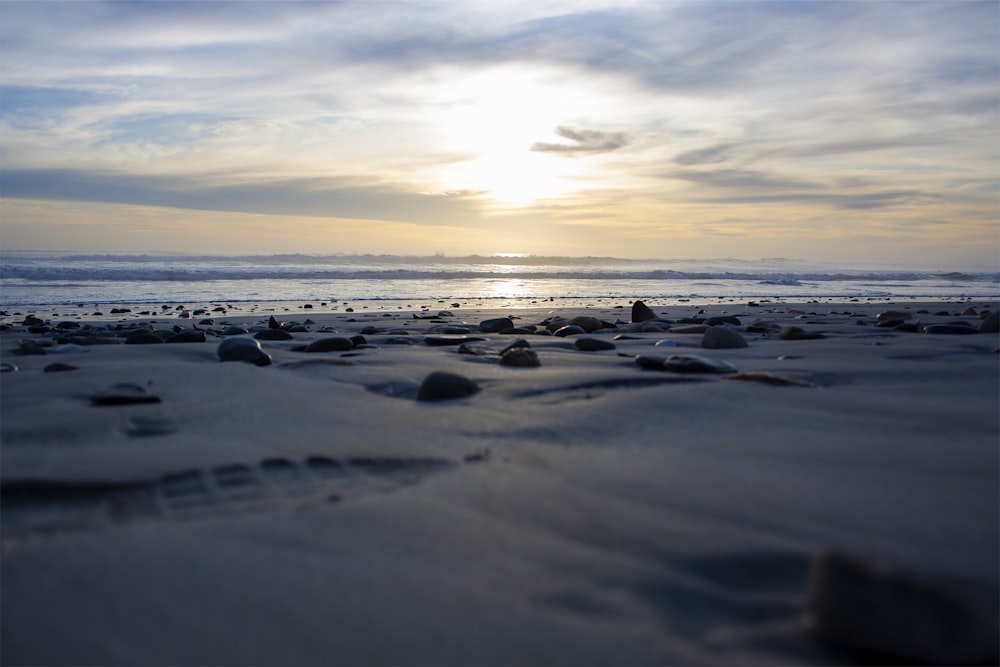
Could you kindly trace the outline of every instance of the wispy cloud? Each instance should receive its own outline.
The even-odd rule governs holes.
[[[572,156],[584,153],[601,153],[613,151],[627,145],[629,139],[627,134],[622,132],[609,132],[594,130],[579,130],[563,126],[555,129],[555,134],[570,141],[571,143],[562,142],[558,143],[535,142],[529,150],[540,152],[545,152],[563,154]]]

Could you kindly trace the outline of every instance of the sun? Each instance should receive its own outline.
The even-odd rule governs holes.
[[[510,67],[475,74],[455,82],[447,110],[441,114],[439,125],[444,149],[467,158],[441,167],[433,174],[443,189],[479,192],[499,205],[517,207],[570,192],[578,187],[574,180],[584,167],[579,161],[530,150],[534,143],[550,139],[556,127],[581,108],[580,93],[562,85],[551,77],[523,69]]]

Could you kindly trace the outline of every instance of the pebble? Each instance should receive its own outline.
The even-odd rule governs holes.
[[[227,327],[222,331],[223,335],[230,336],[240,335],[250,333],[246,327],[239,325],[232,325]]]
[[[979,330],[971,326],[952,324],[936,324],[926,326],[923,331],[927,334],[944,335],[966,335],[979,333]]]
[[[479,332],[484,333],[497,333],[506,329],[513,328],[514,325],[512,320],[508,317],[503,317],[484,320],[479,323]]]
[[[702,340],[702,347],[709,349],[731,349],[749,347],[746,339],[738,332],[724,325],[711,325],[704,333]]]
[[[578,316],[562,323],[565,326],[575,326],[584,330],[584,332],[589,333],[605,328],[606,324],[601,320],[597,318],[589,316]]]
[[[530,348],[518,347],[509,350],[502,355],[499,361],[500,365],[516,367],[538,367],[541,365],[537,353]]]
[[[278,320],[277,320],[273,315],[269,317],[268,324],[268,328],[273,329],[279,329],[282,327],[282,323]]]
[[[151,332],[136,332],[126,337],[125,344],[135,345],[142,344],[163,344],[165,339]]]
[[[565,337],[574,335],[584,334],[588,332],[583,328],[577,325],[565,325],[555,330],[553,335],[560,337]]]
[[[420,385],[417,394],[417,401],[434,401],[456,399],[472,395],[480,391],[480,387],[473,381],[461,375],[443,371],[436,371],[429,374]]]
[[[237,361],[252,363],[258,366],[264,366],[271,363],[271,357],[261,349],[259,342],[252,338],[245,338],[235,337],[226,339],[220,343],[217,349],[217,354],[222,362]]]
[[[826,337],[822,334],[813,332],[808,332],[799,327],[791,326],[783,326],[779,331],[779,338],[783,340],[807,340],[822,339]]]
[[[739,318],[734,316],[716,316],[708,319],[703,323],[709,326],[716,326],[724,324],[730,324],[738,327],[743,325],[742,324]]]
[[[280,329],[268,329],[257,332],[254,336],[255,339],[260,340],[276,341],[281,340],[289,340],[294,339],[291,333]]]
[[[526,340],[522,338],[518,338],[511,343],[500,351],[501,356],[510,351],[514,349],[521,348],[529,348],[531,347],[530,343]]]
[[[616,349],[615,344],[609,341],[595,338],[582,338],[575,340],[574,344],[577,349],[583,351],[593,351],[612,350]]]
[[[631,323],[638,323],[658,319],[656,314],[642,301],[637,300],[633,303],[631,311]]]
[[[815,632],[826,641],[859,652],[858,657],[880,655],[893,658],[893,664],[998,664],[998,627],[995,608],[991,611],[978,607],[958,593],[939,584],[899,571],[826,550],[813,555],[810,566],[808,598]]]
[[[904,311],[885,311],[877,314],[875,319],[879,322],[890,320],[907,320],[912,318],[912,314]]]
[[[464,335],[457,335],[441,334],[443,335],[424,336],[424,343],[430,346],[456,346],[464,343],[484,341],[484,338]]]
[[[78,370],[78,367],[68,364],[60,362],[56,362],[48,365],[43,368],[43,372],[47,373],[52,372],[60,372]]]
[[[102,406],[110,406],[155,403],[161,402],[160,397],[150,393],[142,386],[130,383],[118,383],[103,391],[90,395],[91,404]]]
[[[342,337],[328,337],[316,340],[305,347],[303,351],[307,353],[336,352],[334,351],[348,351],[354,349],[354,342],[348,338]]]
[[[164,343],[185,343],[206,342],[206,336],[205,331],[188,329],[178,333],[165,339]]]

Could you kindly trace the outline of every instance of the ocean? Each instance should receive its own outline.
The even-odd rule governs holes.
[[[0,308],[67,305],[182,304],[289,302],[328,304],[363,302],[404,303],[473,300],[490,305],[534,305],[541,300],[642,299],[666,305],[684,301],[753,300],[948,299],[995,299],[1000,297],[1000,271],[925,271],[913,268],[872,268],[785,259],[625,259],[606,257],[326,255],[295,254],[234,256],[174,254],[0,252]]]

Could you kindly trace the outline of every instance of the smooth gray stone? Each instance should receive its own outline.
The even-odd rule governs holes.
[[[246,334],[250,332],[248,330],[246,327],[238,325],[230,325],[222,331],[223,335],[229,336]]]
[[[89,396],[92,404],[100,406],[110,406],[155,403],[162,402],[159,397],[150,393],[140,385],[129,383],[118,383],[103,391]]]
[[[582,338],[575,340],[574,344],[576,348],[582,351],[593,351],[612,350],[616,349],[615,344],[610,341],[593,338]]]
[[[724,325],[715,325],[709,327],[704,333],[702,340],[702,347],[709,349],[731,349],[748,347],[748,343],[740,333],[731,329]]]
[[[294,339],[291,333],[280,329],[266,329],[257,332],[254,336],[255,339],[273,341]]]
[[[419,387],[417,394],[417,401],[433,401],[457,399],[472,395],[480,391],[480,387],[473,381],[461,375],[443,371],[435,371],[428,375]]]
[[[271,364],[271,357],[261,349],[259,342],[252,338],[235,337],[226,339],[220,343],[217,349],[217,354],[222,362],[237,361],[252,363],[258,366],[263,366]]]
[[[479,325],[479,331],[482,333],[497,333],[506,329],[513,328],[514,325],[512,320],[508,317],[504,317],[500,318],[495,318],[481,321]]]
[[[531,349],[522,347],[518,347],[509,350],[502,355],[499,363],[504,366],[521,367],[538,367],[541,365],[537,353]]]
[[[657,319],[657,315],[642,301],[637,300],[633,303],[631,311],[631,323],[637,323]]]
[[[695,355],[672,355],[667,358],[663,364],[665,370],[673,372],[684,373],[716,373],[721,374],[737,372],[737,368],[725,361],[703,357]]]
[[[341,337],[328,337],[315,340],[304,348],[303,352],[312,353],[330,352],[341,351],[348,351],[354,349],[354,344],[349,338]]]
[[[563,337],[588,333],[585,329],[577,325],[567,325],[556,329],[553,335]]]
[[[924,327],[924,333],[938,335],[967,335],[981,333],[978,329],[965,325],[937,324]]]

